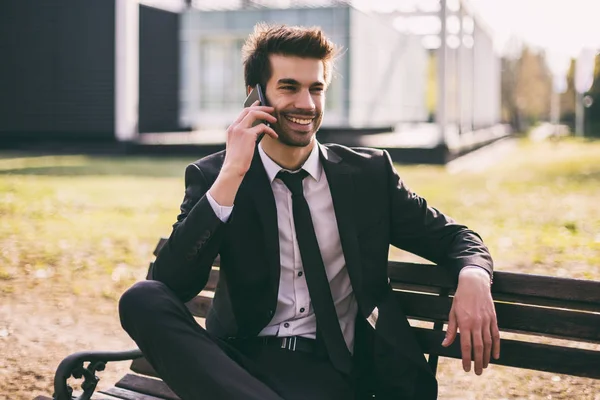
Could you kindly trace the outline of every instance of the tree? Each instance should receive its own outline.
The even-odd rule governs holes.
[[[536,51],[524,45],[518,58],[503,58],[502,63],[502,109],[505,120],[509,121],[517,132],[526,130],[529,125],[538,121],[548,119],[550,112],[550,103],[552,91],[552,76],[546,64],[544,53]]]
[[[552,91],[552,76],[546,64],[545,58],[543,53],[537,53],[526,47],[522,51],[517,78],[517,84],[515,93],[516,97],[517,106],[523,115],[531,122],[535,122],[549,118],[550,108],[550,102]]]
[[[600,137],[600,54],[596,56],[594,75],[594,82],[590,90],[586,93],[593,101],[591,107],[585,110],[585,129],[586,135]],[[561,122],[570,126],[572,131],[574,131],[575,117],[575,104],[576,94],[574,80],[576,61],[572,60],[570,68],[567,75],[567,91],[561,95]]]
[[[521,115],[517,106],[515,93],[518,70],[518,59],[502,58],[501,63],[502,67],[501,86],[501,97],[502,119],[510,124],[515,131],[522,131],[522,126]]]
[[[593,102],[590,108],[586,109],[586,135],[600,137],[600,53],[596,57],[595,61],[594,82],[590,90],[587,94],[592,98]]]
[[[569,116],[573,116],[575,112],[575,98],[576,98],[574,82],[575,66],[575,61],[576,60],[572,59],[569,69],[567,73],[567,90],[561,96],[560,101],[561,119],[565,118]]]

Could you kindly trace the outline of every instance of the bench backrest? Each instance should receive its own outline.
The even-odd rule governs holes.
[[[534,339],[531,335],[575,341],[580,348],[582,343],[600,344],[600,282],[583,280],[495,271],[492,289],[500,331],[529,335],[502,339],[501,359],[490,361],[495,364],[600,379],[600,346],[587,346],[591,349],[576,348],[553,343],[546,339]],[[414,329],[424,352],[428,354],[430,364],[435,371],[438,356],[461,358],[459,337],[448,349],[441,346],[444,335],[443,326],[447,319],[451,307],[454,284],[445,269],[432,265],[390,261],[388,271],[391,283],[406,315],[411,319],[422,321],[433,322],[433,326],[423,327],[423,323]],[[210,306],[219,275],[219,261],[217,257],[205,289],[194,299],[186,304],[196,317],[205,317]],[[155,251],[155,256],[167,239],[161,239]]]

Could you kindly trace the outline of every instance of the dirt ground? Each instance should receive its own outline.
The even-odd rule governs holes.
[[[81,299],[73,298],[62,299],[58,302],[41,302],[34,298],[20,297],[18,301],[4,302],[0,307],[0,394],[0,399],[12,400],[31,399],[38,395],[51,395],[53,390],[52,384],[55,370],[61,360],[71,353],[86,350],[124,350],[136,347],[121,328],[117,318],[114,304],[101,305],[105,310],[93,314],[90,310],[99,308],[97,304],[86,304]],[[108,365],[106,371],[100,375],[101,379],[100,387],[109,387],[128,371],[128,363],[121,362]]]

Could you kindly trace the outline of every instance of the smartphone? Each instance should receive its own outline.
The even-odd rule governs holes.
[[[258,100],[260,105],[264,106],[268,105],[265,98],[263,91],[260,84],[256,84],[247,97],[244,103],[244,107],[248,107]],[[256,120],[253,124],[253,126],[263,123],[267,126],[271,126],[268,122],[263,120]],[[264,133],[261,133],[257,138],[257,144],[261,141],[264,136]]]

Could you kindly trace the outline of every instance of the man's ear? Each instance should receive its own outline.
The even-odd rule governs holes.
[[[247,86],[247,91],[246,95],[248,96],[252,90],[253,89],[252,86]]]

